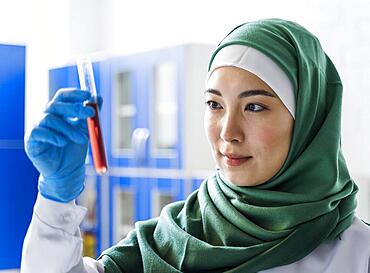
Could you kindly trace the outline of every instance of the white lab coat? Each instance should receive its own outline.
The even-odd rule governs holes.
[[[24,242],[22,256],[21,273],[104,273],[104,268],[101,262],[86,257],[82,258],[82,241],[80,233],[79,226],[86,213],[86,209],[77,205],[73,202],[66,204],[51,201],[39,195],[34,208],[34,214]],[[369,259],[370,257],[370,228],[357,217],[356,217],[353,224],[344,232],[340,238],[330,243],[322,244],[306,257],[294,263],[262,271],[259,273],[357,273],[370,273]]]

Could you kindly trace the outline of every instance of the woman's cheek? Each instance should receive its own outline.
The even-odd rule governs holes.
[[[279,149],[278,144],[281,140],[279,134],[277,134],[276,129],[272,128],[269,126],[265,126],[258,128],[258,130],[251,130],[251,132],[254,132],[253,135],[249,135],[249,141],[247,140],[249,143],[253,148],[255,153],[259,155],[259,157],[268,158],[272,158],[273,152]]]
[[[268,126],[264,126],[255,131],[257,133],[254,135],[254,139],[260,144],[257,146],[264,147],[264,149],[270,150],[275,144],[275,143],[279,142],[279,135],[275,128]]]
[[[258,140],[258,144],[259,150],[259,154],[261,154],[265,160],[272,160],[274,164],[279,164],[284,161],[289,150],[290,138],[290,132],[284,128],[278,127],[265,126],[259,131]]]
[[[217,123],[213,117],[209,114],[206,113],[204,117],[204,126],[207,137],[209,142],[212,144],[213,140],[214,142],[217,134]]]

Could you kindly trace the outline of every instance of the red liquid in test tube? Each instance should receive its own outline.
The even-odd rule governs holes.
[[[94,102],[90,102],[86,104],[93,107],[96,113],[94,117],[87,119],[88,129],[91,146],[94,164],[95,170],[101,174],[107,172],[107,163],[105,150],[102,133],[100,124],[98,108],[98,104]]]
[[[102,133],[100,123],[99,115],[99,111],[97,103],[97,95],[93,73],[91,61],[85,57],[77,62],[80,85],[81,89],[90,91],[92,96],[92,101],[87,102],[87,106],[88,105],[94,108],[95,112],[95,116],[87,119],[87,123],[92,153],[95,170],[101,175],[107,171],[108,167]]]

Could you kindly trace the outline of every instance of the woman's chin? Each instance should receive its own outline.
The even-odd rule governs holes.
[[[261,184],[259,181],[250,177],[244,173],[236,173],[232,171],[226,170],[227,171],[222,171],[222,173],[224,177],[225,178],[234,185],[243,187],[254,186]]]

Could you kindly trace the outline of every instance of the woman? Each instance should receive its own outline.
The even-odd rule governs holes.
[[[72,135],[71,125],[49,125],[47,114],[28,139],[27,153],[41,173],[39,185],[40,194],[35,207],[35,214],[25,241],[22,272],[263,272],[369,272],[370,242],[369,228],[355,216],[357,186],[349,175],[341,149],[340,127],[342,84],[334,66],[322,49],[316,37],[295,23],[277,19],[268,19],[240,25],[222,40],[211,58],[205,94],[206,105],[205,128],[214,157],[219,169],[183,202],[176,202],[165,207],[159,218],[136,223],[134,230],[118,244],[103,252],[97,261],[81,257],[81,244],[78,233],[78,225],[83,216],[82,209],[72,204],[61,204],[73,200],[83,189],[83,157],[86,152],[86,128],[82,128],[80,136]],[[60,92],[49,106],[49,115],[62,116],[77,117],[82,120],[94,114],[81,103],[88,98],[80,92]],[[65,168],[50,168],[51,162],[45,168],[44,149],[39,148],[46,141],[48,153],[60,146],[67,155],[78,148],[83,156]],[[32,254],[36,247],[36,240],[50,249],[60,244],[68,247],[50,255],[55,261],[42,263]],[[77,220],[62,224],[63,215],[55,216],[48,207],[57,207],[59,211],[75,211]],[[70,104],[56,110],[54,105],[61,101]],[[79,111],[66,111],[67,107],[77,104]]]

